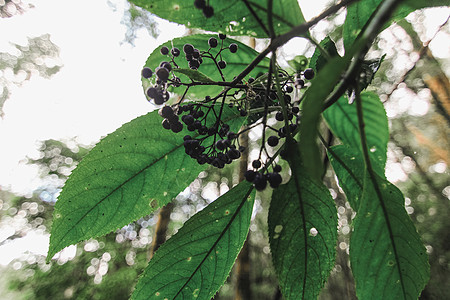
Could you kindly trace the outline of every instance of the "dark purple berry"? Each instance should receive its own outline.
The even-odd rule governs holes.
[[[292,109],[292,113],[295,114],[299,113],[300,109],[299,111],[299,107],[293,107]]]
[[[160,105],[164,103],[165,101],[165,99],[163,95],[158,93],[154,99],[154,102],[156,105]]]
[[[200,56],[200,51],[198,49],[194,49],[194,50],[193,54],[192,52],[193,58],[198,59]]]
[[[146,91],[147,96],[150,98],[154,99],[158,94],[158,90],[154,87],[149,87]]]
[[[182,119],[182,120],[186,125],[190,125],[194,123],[194,117],[192,115],[188,114],[189,115],[183,115],[181,119]]]
[[[218,62],[218,65],[220,69],[225,69],[226,67],[226,62],[222,60]]]
[[[234,43],[233,43],[229,45],[229,49],[231,53],[236,53],[238,49],[238,45]]]
[[[213,48],[217,47],[218,43],[217,39],[213,37],[211,37],[208,41],[209,46],[212,48]]]
[[[267,180],[265,176],[258,172],[253,182],[256,190],[261,191],[265,189],[267,185]]]
[[[160,67],[166,68],[169,72],[170,71],[172,70],[172,67],[170,63],[168,62],[162,62],[160,65]]]
[[[207,18],[209,18],[213,16],[214,14],[214,10],[212,6],[205,6],[203,9],[203,15]]]
[[[273,167],[273,171],[277,173],[281,172],[282,168],[280,165],[276,165]]]
[[[215,145],[217,149],[221,151],[225,149],[226,147],[226,143],[225,145],[224,140],[221,140],[217,141]]]
[[[304,70],[303,75],[305,79],[310,80],[314,78],[315,73],[313,69],[312,68],[308,68]]]
[[[162,122],[162,124],[163,128],[168,129],[172,128],[171,127],[170,123],[168,119],[164,119]]]
[[[278,188],[282,181],[282,178],[280,174],[278,173],[268,173],[267,176],[267,180],[268,180],[271,187],[274,188]]]
[[[180,50],[177,48],[175,47],[171,49],[171,53],[174,57],[178,57],[180,54]]]
[[[169,106],[164,106],[159,110],[159,114],[163,117],[166,118],[170,118],[170,117],[175,114],[174,113],[173,108]]]
[[[218,35],[221,40],[224,40],[226,37],[226,35],[221,33],[218,34]]]
[[[196,69],[198,69],[200,65],[198,61],[196,60],[191,60],[190,62],[189,60],[189,65],[190,69],[198,70]]]
[[[227,155],[232,159],[238,159],[241,155],[242,154],[238,151],[240,150],[234,149],[229,149],[231,150],[227,151]]]
[[[183,128],[183,126],[181,122],[174,122],[176,123],[171,123],[170,125],[170,129],[175,133],[176,133],[180,132]]]
[[[239,152],[243,153],[246,149],[244,146],[239,146],[238,151],[239,149]]]
[[[237,136],[237,134],[231,131],[230,130],[227,134],[227,138],[231,140],[235,139]]]
[[[270,136],[267,140],[268,145],[272,147],[273,147],[277,146],[279,142],[279,138],[276,136]]]
[[[169,48],[165,46],[161,47],[160,51],[162,55],[167,55],[169,52]]]
[[[159,79],[164,82],[166,82],[169,76],[169,70],[167,68],[163,67],[160,67],[156,69],[156,74]]]
[[[183,50],[185,54],[192,54],[194,51],[194,47],[190,44],[186,44],[183,46]]]
[[[256,172],[252,170],[247,170],[244,174],[245,179],[250,182],[253,182],[256,176],[257,172]]]
[[[254,160],[252,163],[253,168],[257,169],[261,167],[261,162],[258,160]]]
[[[255,81],[255,78],[251,77],[248,79],[248,83],[251,83]]]
[[[146,67],[144,67],[141,72],[142,77],[147,78],[147,79],[151,77],[152,77],[153,73],[153,72],[150,68]]]
[[[283,113],[281,112],[277,112],[275,116],[275,119],[278,121],[283,121],[284,119]]]
[[[293,92],[293,87],[291,86],[286,86],[285,90],[286,90],[287,93],[289,93]]]

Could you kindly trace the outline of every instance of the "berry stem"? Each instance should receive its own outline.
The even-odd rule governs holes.
[[[275,77],[275,79],[277,94],[279,101],[281,105],[283,116],[285,124],[287,141],[288,142],[292,139],[291,130],[290,131],[289,121],[286,103],[284,97],[282,93],[281,87],[278,75],[278,71]],[[272,52],[271,63],[271,67],[277,69],[276,64],[276,51]]]

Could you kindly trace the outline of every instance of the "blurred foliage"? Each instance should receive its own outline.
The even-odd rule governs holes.
[[[15,0],[0,0],[0,18],[8,18],[19,14],[23,14],[25,12],[29,9],[34,7],[33,4],[27,2],[29,1]]]
[[[10,97],[13,86],[20,86],[25,82],[31,79],[31,77],[37,75],[45,78],[49,78],[60,70],[62,66],[59,60],[59,48],[51,41],[49,33],[36,37],[29,38],[26,45],[11,43],[11,50],[8,52],[0,52],[0,117],[3,113],[2,109],[5,101]]]
[[[120,24],[126,25],[126,30],[123,42],[128,43],[133,46],[136,39],[137,39],[139,30],[146,30],[151,37],[156,38],[159,34],[158,25],[154,16],[146,10],[143,9],[125,0],[125,6],[123,10],[123,16]],[[108,0],[108,5],[115,11],[119,9],[119,4],[117,0]]]

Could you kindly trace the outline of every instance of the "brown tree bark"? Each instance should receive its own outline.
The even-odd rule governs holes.
[[[174,207],[174,204],[170,201],[167,205],[161,208],[158,216],[158,220],[156,225],[155,228],[155,235],[154,233],[152,244],[149,253],[149,260],[151,259],[156,251],[166,240],[167,235],[168,225],[170,221],[170,215]]]

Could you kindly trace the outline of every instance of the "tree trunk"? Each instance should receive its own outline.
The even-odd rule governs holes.
[[[157,223],[155,227],[155,233],[153,239],[152,245],[150,249],[149,256],[149,260],[151,259],[156,251],[166,240],[167,235],[168,225],[170,221],[170,216],[172,211],[174,207],[174,204],[170,201],[167,205],[161,208],[159,214]]]

